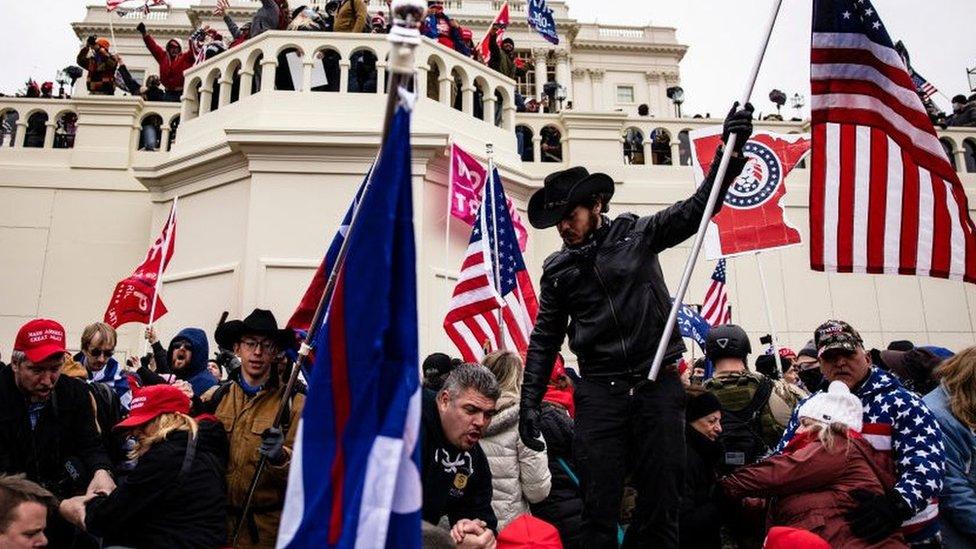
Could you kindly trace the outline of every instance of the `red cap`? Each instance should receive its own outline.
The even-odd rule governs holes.
[[[770,529],[767,535],[764,546],[765,549],[829,549],[830,545],[822,538],[811,532],[794,528],[777,526]]]
[[[65,352],[65,330],[58,322],[48,319],[34,319],[22,326],[17,335],[13,350],[24,352],[28,360],[35,363],[40,362],[52,355]]]
[[[779,353],[780,357],[790,359],[796,359],[797,355],[795,351],[788,347],[779,347]]]
[[[116,429],[137,427],[146,423],[165,413],[179,413],[188,414],[190,410],[190,400],[183,391],[172,385],[162,384],[133,389],[133,397],[130,404],[130,416],[113,427]]]

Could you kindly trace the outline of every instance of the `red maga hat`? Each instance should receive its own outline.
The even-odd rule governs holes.
[[[173,385],[161,384],[146,387],[133,389],[133,397],[130,404],[130,413],[129,417],[117,424],[114,429],[132,428],[140,426],[165,413],[177,413],[188,414],[190,410],[190,400],[183,391]]]
[[[20,328],[15,341],[14,350],[24,352],[28,360],[34,363],[40,362],[53,355],[65,352],[65,331],[61,324],[54,320],[41,318],[29,321]]]

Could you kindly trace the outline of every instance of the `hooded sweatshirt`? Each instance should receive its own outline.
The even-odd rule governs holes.
[[[198,328],[186,328],[181,331],[171,340],[167,354],[167,361],[177,378],[189,382],[192,387],[194,395],[198,397],[212,387],[216,385],[217,381],[209,371],[207,367],[209,348],[207,337],[204,331]],[[177,344],[183,340],[190,344],[191,355],[190,364],[178,370],[173,368],[174,360],[174,354]]]
[[[190,48],[183,52],[179,42],[173,38],[167,42],[167,48],[173,44],[181,48],[181,53],[174,58],[170,58],[169,53],[160,46],[147,32],[143,37],[145,44],[159,65],[159,73],[160,81],[167,91],[171,92],[183,90],[184,84],[184,72],[193,66],[195,62],[195,53]]]

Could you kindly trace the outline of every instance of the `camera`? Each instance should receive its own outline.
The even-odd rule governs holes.
[[[766,345],[772,345],[773,342],[772,337],[769,333],[760,337],[760,343]]]

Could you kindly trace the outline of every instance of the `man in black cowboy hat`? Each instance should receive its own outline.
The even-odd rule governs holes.
[[[570,347],[577,357],[582,379],[575,389],[577,456],[583,483],[584,505],[581,541],[584,548],[617,547],[617,529],[624,479],[630,472],[638,493],[638,504],[624,546],[677,547],[679,502],[682,490],[684,461],[684,394],[676,365],[685,349],[677,330],[672,336],[658,381],[648,383],[647,376],[670,309],[670,292],[666,286],[657,254],[696,234],[719,163],[716,158],[711,173],[693,196],[645,218],[627,212],[611,220],[605,215],[615,187],[611,177],[576,167],[551,174],[528,202],[529,221],[537,229],[557,227],[565,246],[545,261],[540,286],[540,308],[528,350],[521,397],[520,436],[526,446],[539,447],[540,404],[558,351],[568,333]],[[721,189],[719,206],[727,190],[746,164],[741,149],[752,133],[752,105],[738,111],[735,104],[724,122],[723,142],[736,133],[737,144]]]
[[[274,547],[286,490],[289,464],[297,425],[304,403],[303,394],[286,395],[280,372],[276,372],[273,363],[278,353],[294,345],[295,339],[292,331],[279,329],[274,315],[268,310],[256,309],[243,320],[235,320],[220,324],[215,333],[215,340],[222,349],[231,349],[240,359],[241,367],[230,374],[229,379],[202,396],[203,410],[216,416],[227,430],[229,442],[229,457],[227,466],[228,504],[230,510],[228,539],[232,538],[239,523],[243,521],[237,547]],[[257,487],[251,508],[246,516],[242,516],[244,504],[258,463],[262,455],[268,458],[268,465]],[[285,399],[289,402],[281,428],[272,427],[279,404]]]

